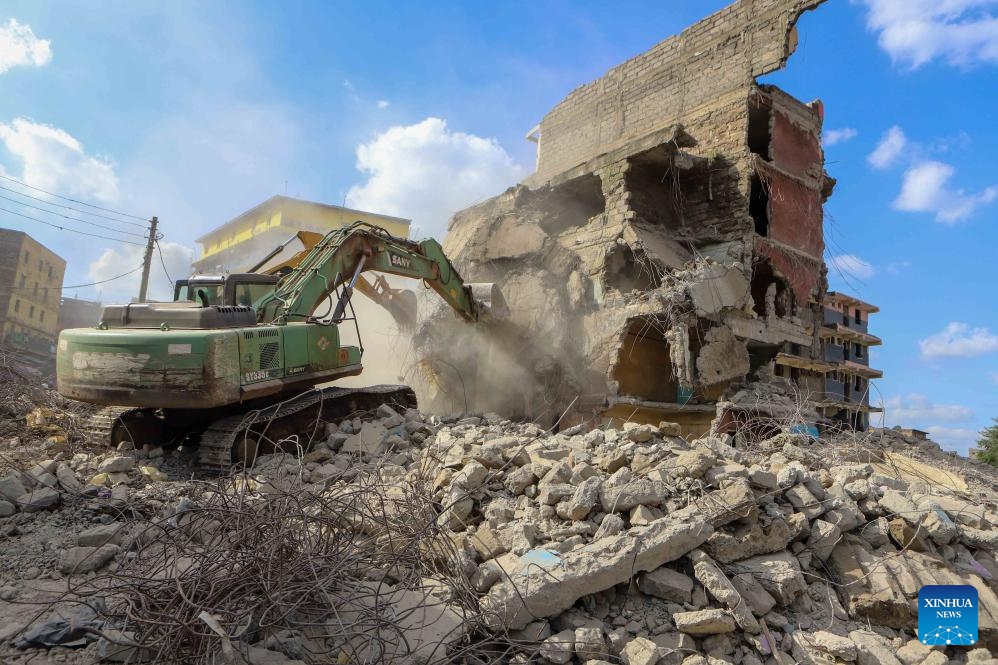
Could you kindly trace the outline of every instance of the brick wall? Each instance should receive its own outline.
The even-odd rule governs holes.
[[[713,106],[728,93],[746,89],[756,77],[780,68],[794,47],[791,29],[802,12],[820,5],[825,0],[740,0],[641,54],[611,69],[604,77],[576,89],[546,115],[540,124],[541,133],[537,172],[531,180],[535,183],[544,182],[564,171],[610,150],[626,142],[676,123],[695,126],[693,119],[706,113],[704,107]],[[697,136],[697,141],[710,143],[710,137]]]

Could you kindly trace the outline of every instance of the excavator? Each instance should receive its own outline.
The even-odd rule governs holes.
[[[369,271],[419,279],[468,323],[481,324],[508,314],[501,293],[494,284],[466,284],[435,239],[416,241],[397,238],[378,226],[357,222],[324,235],[303,232],[296,235],[305,248],[289,260],[273,262],[288,243],[281,245],[245,273],[194,277],[176,282],[173,302],[150,302],[106,306],[96,328],[68,329],[60,334],[57,349],[57,389],[64,397],[105,406],[90,422],[91,433],[114,447],[126,441],[139,445],[199,439],[199,459],[203,466],[225,469],[236,463],[250,463],[256,455],[276,449],[281,441],[310,441],[321,421],[375,408],[384,402],[400,408],[416,406],[414,393],[408,386],[377,386],[361,389],[337,387],[328,382],[362,373],[363,346],[341,344],[340,326],[357,320],[351,300],[356,289],[386,308],[404,329],[415,324],[415,294],[391,287],[381,274],[371,283],[362,274]]]

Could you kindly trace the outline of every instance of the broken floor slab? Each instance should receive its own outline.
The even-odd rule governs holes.
[[[487,624],[494,628],[520,629],[538,618],[548,617],[568,609],[581,597],[626,581],[636,573],[653,570],[668,562],[676,559],[703,543],[713,530],[710,524],[701,518],[678,522],[666,517],[640,528],[630,530],[617,536],[602,539],[558,557],[552,554],[549,565],[527,562],[510,575],[509,579],[495,585],[482,600]]]

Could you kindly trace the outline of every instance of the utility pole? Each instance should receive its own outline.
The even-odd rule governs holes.
[[[158,218],[154,215],[150,222],[150,226],[148,239],[145,254],[138,302],[142,303],[146,301],[147,290],[151,265],[155,243],[157,239],[157,232]]]

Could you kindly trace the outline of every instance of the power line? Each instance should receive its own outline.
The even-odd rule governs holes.
[[[141,238],[146,237],[142,234],[126,231],[87,220],[78,218],[42,208],[34,205],[28,204],[6,196],[0,195],[0,199],[3,199],[25,207],[61,217],[69,220],[73,220],[99,228],[114,232]]]
[[[46,199],[28,194],[0,185],[0,190],[4,190],[18,195],[27,198],[42,202],[48,205],[74,211],[83,214],[92,216],[123,224],[126,224],[142,228],[145,228],[146,225],[130,221],[108,216],[53,202]]]
[[[156,248],[158,253],[163,270],[170,284],[174,284],[174,281],[171,276],[166,266],[165,260],[163,254],[158,238],[155,241]]]
[[[27,184],[9,176],[0,174],[0,179],[7,180],[36,191],[81,205],[103,211],[146,222],[147,220],[143,217],[91,204],[64,196],[33,186]]]
[[[139,266],[125,273],[107,279],[85,284],[69,285],[57,287],[39,287],[38,290],[46,291],[55,290],[62,290],[87,287],[98,285],[114,281],[135,273],[144,267],[140,264]],[[9,291],[30,290],[34,287],[28,287],[0,287],[0,290]]]
[[[13,211],[0,207],[0,211],[6,212],[17,216],[58,229],[90,237],[98,238],[128,244],[139,246],[144,246],[144,243],[137,242],[95,234],[85,232],[70,228],[65,227],[38,219],[38,218]]]

